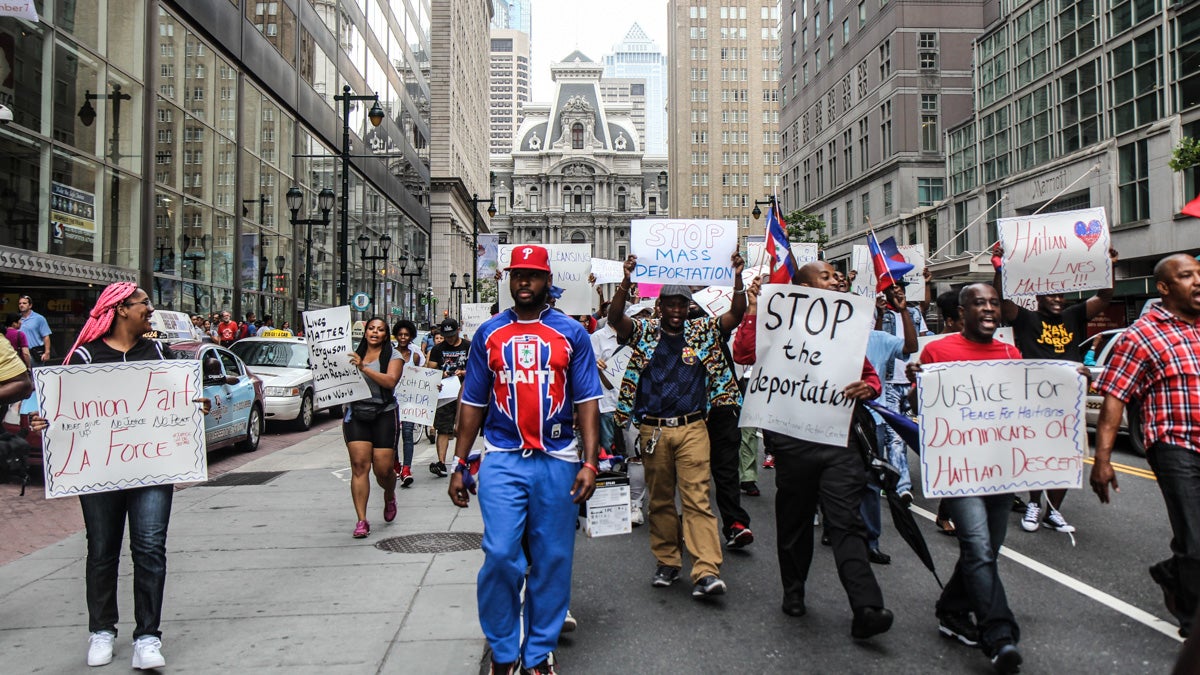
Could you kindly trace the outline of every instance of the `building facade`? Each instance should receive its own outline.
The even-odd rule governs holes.
[[[90,3],[45,3],[40,22],[0,18],[0,50],[8,67],[0,79],[0,102],[12,109],[14,121],[0,129],[0,271],[5,309],[14,311],[17,293],[29,293],[52,325],[54,350],[60,357],[72,341],[100,285],[119,280],[136,281],[149,292],[156,308],[195,312],[255,310],[297,324],[299,308],[332,306],[359,289],[371,293],[375,311],[384,313],[394,275],[389,267],[373,282],[352,241],[360,233],[377,240],[386,232],[395,248],[427,249],[429,238],[429,89],[426,77],[431,25],[426,3],[417,0],[344,2],[326,0],[286,3],[100,0]],[[309,228],[292,226],[285,196],[293,185],[305,193],[300,218],[315,217],[317,191],[332,187],[338,198],[328,227]],[[372,102],[354,102],[347,117],[353,150],[345,163],[339,157],[344,126],[341,103],[334,98],[345,86],[358,95],[378,94],[383,116],[377,128],[367,121]],[[349,191],[341,191],[343,169],[347,171]],[[339,225],[346,212],[346,237]]]
[[[531,96],[529,35],[517,30],[491,28],[489,86],[489,122],[490,136],[489,149],[491,154],[503,154],[508,152],[512,145],[514,135],[519,127],[522,118],[524,106],[529,103]]]
[[[531,0],[493,0],[494,13],[491,23],[491,28],[517,30],[532,38],[532,25]]]
[[[667,205],[666,159],[646,157],[640,150],[630,103],[604,103],[601,93],[603,67],[577,51],[551,67],[556,92],[551,102],[530,104],[509,155],[492,155],[492,195],[498,212],[491,222],[502,243],[591,243],[593,257],[622,260],[629,252],[629,222],[636,218],[665,217]]]
[[[761,225],[751,229],[750,214],[756,199],[775,192],[779,184],[780,145],[778,1],[759,0],[735,6],[717,0],[688,2],[672,0],[668,4],[668,60],[671,65],[668,96],[669,174],[674,195],[670,212],[672,217],[737,220],[742,234],[760,234]]]
[[[667,68],[666,59],[660,49],[638,24],[634,23],[622,40],[613,47],[613,53],[603,57],[605,86],[615,85],[615,80],[632,78],[644,80],[643,110],[636,113],[642,120],[641,132],[643,140],[643,152],[652,155],[667,155],[666,114]]]
[[[645,152],[646,140],[646,116],[647,90],[646,81],[641,78],[610,78],[606,74],[600,83],[601,97],[604,104],[626,103],[630,106],[635,129],[638,133],[639,143],[639,149]]]

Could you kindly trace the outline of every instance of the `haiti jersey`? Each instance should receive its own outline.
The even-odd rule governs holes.
[[[546,308],[536,321],[519,321],[515,312],[509,309],[491,318],[479,327],[467,363],[462,396],[462,404],[489,408],[483,431],[487,451],[542,450],[559,459],[578,461],[573,425],[573,405],[601,398],[602,392],[596,362],[589,337],[580,324],[561,312]]]

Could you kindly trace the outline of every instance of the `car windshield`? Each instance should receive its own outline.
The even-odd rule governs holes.
[[[292,368],[308,368],[308,350],[307,345],[281,341],[277,342],[269,341],[244,341],[233,344],[230,349],[249,366]]]

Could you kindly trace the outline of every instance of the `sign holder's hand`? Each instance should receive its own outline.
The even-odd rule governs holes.
[[[842,392],[844,396],[853,400],[860,401],[872,399],[876,397],[876,392],[867,382],[860,380],[847,385]]]
[[[905,375],[909,382],[915,384],[916,382],[916,377],[917,373],[922,372],[922,367],[920,361],[917,359],[913,359],[907,363],[905,370]]]
[[[745,261],[739,253],[735,252],[731,257],[731,262],[734,271],[735,279],[740,279],[745,266]]]

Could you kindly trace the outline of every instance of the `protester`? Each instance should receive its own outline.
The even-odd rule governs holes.
[[[624,313],[637,256],[629,256],[624,263],[624,276],[610,304],[608,322],[621,340],[633,349],[620,389],[616,419],[617,425],[640,424],[640,441],[649,497],[650,542],[658,565],[651,583],[658,588],[672,585],[680,575],[684,543],[692,559],[693,598],[724,594],[727,586],[719,577],[722,554],[715,517],[709,501],[710,479],[710,447],[705,419],[712,408],[739,405],[742,397],[718,344],[739,322],[747,304],[741,278],[744,261],[736,252],[731,258],[734,277],[732,308],[722,316],[686,320],[692,292],[685,286],[665,285],[658,296],[662,320],[631,320]],[[682,527],[675,503],[677,488],[683,510]]]
[[[961,332],[962,326],[958,301],[958,291],[948,291],[939,295],[936,301],[942,323],[940,335],[952,334]],[[935,518],[935,523],[939,533],[950,536],[955,535],[955,528],[946,506],[945,500],[939,499],[938,508]]]
[[[1200,262],[1188,255],[1178,254],[1162,259],[1154,268],[1156,287],[1163,301],[1153,306],[1118,337],[1105,368],[1095,386],[1104,396],[1097,425],[1095,458],[1089,482],[1103,504],[1109,501],[1109,486],[1119,492],[1111,457],[1116,434],[1126,405],[1139,405],[1148,461],[1162,493],[1172,532],[1171,557],[1150,567],[1150,575],[1163,591],[1165,605],[1180,623],[1180,635],[1189,636],[1200,602],[1200,489],[1200,384],[1195,376],[1200,372]]]
[[[1017,647],[1020,638],[1019,628],[1011,610],[999,575],[998,556],[1006,536],[1011,497],[1007,492],[984,495],[944,498],[943,502],[955,525],[960,554],[953,573],[935,606],[940,634],[971,647],[979,646],[990,659],[995,671],[1004,674],[1018,672],[1023,659]],[[918,360],[911,361],[906,369],[908,378],[914,383],[923,365],[943,362],[1021,359],[1021,354],[1015,347],[992,339],[1001,314],[1001,302],[997,291],[991,285],[976,283],[964,287],[958,296],[963,330],[960,334],[947,336],[926,345]]]
[[[484,522],[484,561],[477,584],[479,622],[492,650],[491,673],[516,674],[519,660],[527,673],[554,674],[551,657],[568,613],[576,520],[579,507],[594,492],[598,451],[600,382],[589,337],[578,322],[560,312],[549,310],[547,300],[552,278],[545,247],[524,245],[514,252],[509,270],[509,289],[515,306],[485,321],[476,332],[476,346],[468,356],[455,449],[456,467],[447,490],[453,503],[462,508],[469,504],[468,457],[482,424],[485,446],[478,476],[478,494]],[[577,424],[582,442],[582,462],[574,428]],[[522,550],[522,540],[527,532],[529,554]]]
[[[29,368],[18,355],[9,339],[0,339],[0,404],[6,405],[19,402],[33,394],[33,385],[29,372]]]
[[[370,525],[366,518],[366,509],[370,492],[370,473],[372,469],[379,486],[385,490],[383,520],[391,523],[397,512],[395,489],[397,477],[393,470],[397,431],[397,419],[394,389],[401,376],[404,362],[397,350],[393,349],[385,319],[373,316],[364,327],[364,334],[355,351],[349,355],[350,364],[361,372],[372,395],[368,400],[351,402],[344,417],[343,432],[351,464],[351,492],[357,520],[353,538],[366,538],[370,532]]]
[[[21,317],[20,329],[26,338],[34,365],[45,365],[50,361],[52,354],[50,336],[52,332],[44,316],[33,310],[33,302],[30,295],[20,295],[18,302],[18,307]]]
[[[898,280],[886,289],[883,294],[884,308],[877,323],[877,329],[907,341],[908,324],[910,320],[916,336],[930,335],[920,308],[909,303],[905,291],[907,284],[902,280]],[[901,473],[895,490],[906,505],[914,500],[911,491],[912,485],[907,456],[907,447],[902,438],[888,425],[880,425],[885,439],[889,462]],[[884,382],[884,404],[888,409],[901,413],[907,412],[907,394],[910,387],[905,375],[906,357],[893,361],[886,370],[878,372]]]
[[[443,370],[443,380],[453,377],[463,380],[471,342],[459,336],[460,324],[455,319],[447,317],[439,324],[438,333],[442,340],[431,349],[428,358],[428,367]],[[451,402],[439,405],[435,414],[434,427],[437,433],[436,444],[437,460],[429,465],[430,472],[439,477],[444,477],[448,474],[445,462],[448,446],[456,427],[457,403]]]
[[[824,515],[824,531],[830,540],[839,576],[853,612],[851,635],[854,639],[866,639],[889,630],[894,620],[892,612],[884,607],[882,593],[872,571],[868,557],[867,530],[860,511],[862,497],[867,481],[866,466],[856,438],[851,433],[845,446],[826,445],[763,430],[764,440],[769,440],[775,455],[777,549],[784,592],[781,608],[788,615],[798,617],[806,614],[805,587],[813,555],[814,516],[820,501]],[[834,268],[826,262],[811,262],[800,268],[793,279],[795,284],[828,290],[840,290]],[[734,362],[751,365],[756,359],[756,318],[748,315],[739,326],[733,349]],[[883,387],[870,363],[864,358],[861,379],[846,386],[841,395],[859,401],[878,398]],[[757,281],[751,288],[752,293],[758,293]]]
[[[21,321],[21,317],[19,313],[11,312],[6,315],[5,330],[5,336],[23,362],[28,366],[32,366],[32,358],[27,337],[20,329]]]
[[[231,346],[237,340],[239,329],[238,324],[232,318],[230,311],[222,311],[220,318],[220,322],[217,326],[217,335],[221,345],[227,347]]]
[[[613,382],[602,372],[608,367],[608,361],[618,352],[629,348],[620,344],[614,329],[605,322],[604,326],[591,333],[590,340],[596,358],[599,375],[603,390],[603,395],[599,402],[600,423],[599,442],[602,453],[615,454],[616,425],[614,419],[620,382]]]
[[[411,321],[402,319],[393,324],[392,333],[396,340],[396,350],[405,367],[411,365],[421,367],[425,362],[425,357],[412,341],[416,334],[416,325]],[[411,422],[401,422],[401,435],[403,451],[402,457],[397,457],[394,468],[401,487],[407,488],[411,486],[413,482],[411,467],[414,451],[414,434],[415,424]]]

